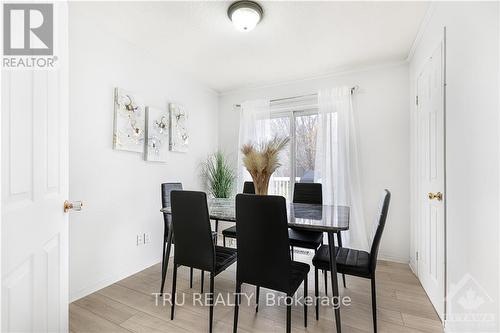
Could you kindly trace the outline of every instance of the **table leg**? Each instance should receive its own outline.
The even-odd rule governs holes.
[[[167,244],[166,251],[164,254],[164,266],[162,272],[162,280],[160,293],[163,293],[166,276],[170,254],[172,241],[172,237],[173,231],[172,229],[173,227],[171,223],[168,230],[167,239]]]
[[[340,305],[337,274],[336,261],[336,255],[334,239],[334,232],[328,232],[328,237],[330,260],[331,274],[332,292],[334,301],[337,297],[337,301],[339,301],[338,307],[334,309],[335,315],[336,329],[337,333],[341,333]]]

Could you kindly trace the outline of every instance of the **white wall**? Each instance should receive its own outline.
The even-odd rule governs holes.
[[[84,201],[85,206],[82,212],[70,214],[70,300],[76,299],[158,262],[161,257],[163,222],[160,212],[160,183],[168,181],[181,181],[187,189],[200,189],[199,164],[206,156],[217,148],[217,119],[218,97],[214,92],[169,70],[161,60],[128,42],[121,36],[108,32],[105,21],[97,18],[99,3],[72,3],[70,7],[69,29],[70,39],[70,199]],[[190,144],[189,153],[168,153],[169,160],[166,164],[145,162],[140,154],[112,150],[113,110],[113,88],[117,86],[136,92],[151,106],[166,108],[169,101],[184,103],[190,114]],[[152,243],[136,247],[136,233],[149,232],[152,236]]]
[[[247,100],[268,97],[272,99],[314,93],[321,88],[345,85],[349,86],[360,85],[355,97],[357,119],[360,136],[359,145],[362,168],[361,172],[366,221],[370,226],[376,212],[378,200],[382,189],[387,188],[393,193],[389,216],[380,249],[380,257],[405,262],[409,261],[409,153],[408,70],[407,64],[396,64],[346,73],[328,77],[293,82],[261,88],[249,89],[223,94],[219,101],[219,147],[231,155],[233,163],[236,163],[238,144],[239,114],[232,106]]]
[[[499,187],[499,10],[497,2],[484,3],[478,2],[436,2],[432,8],[432,14],[423,32],[422,37],[411,60],[410,68],[412,104],[415,96],[414,80],[422,65],[441,40],[443,26],[447,28],[446,74],[447,78],[446,97],[446,169],[447,185],[445,194],[447,199],[447,262],[448,290],[469,273],[485,290],[487,295],[478,294],[485,302],[482,312],[496,315],[496,321],[490,329],[477,328],[473,331],[498,331],[499,271],[499,255],[498,251],[499,237]],[[447,322],[447,331],[472,331],[468,323],[455,323]],[[489,301],[488,296],[492,298],[493,302]],[[474,291],[481,292],[478,287]],[[454,301],[449,299],[448,305]]]

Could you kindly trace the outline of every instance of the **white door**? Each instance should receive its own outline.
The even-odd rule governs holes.
[[[441,319],[444,319],[445,285],[445,222],[444,191],[445,180],[444,167],[444,69],[443,44],[440,44],[428,61],[418,78],[417,84],[418,154],[418,179],[419,221],[418,272],[419,278],[423,286]]]
[[[60,65],[58,70],[38,70],[2,71],[1,148],[2,177],[1,190],[2,199],[1,242],[2,249],[1,272],[1,332],[68,332],[68,214],[63,212],[63,204],[68,195],[68,111],[66,51],[67,43],[66,4],[54,5],[55,33]]]

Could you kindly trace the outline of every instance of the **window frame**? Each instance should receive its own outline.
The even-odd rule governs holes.
[[[288,118],[290,125],[290,131],[289,135],[290,139],[290,166],[289,164],[290,173],[289,192],[291,197],[288,199],[291,201],[293,197],[293,193],[294,185],[296,181],[296,151],[297,147],[296,136],[296,118],[298,117],[312,115],[319,115],[319,110],[317,105],[313,105],[311,106],[306,106],[294,108],[293,107],[279,110],[271,111],[270,116],[271,119],[280,118]]]

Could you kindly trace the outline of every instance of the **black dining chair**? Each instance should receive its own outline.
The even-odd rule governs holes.
[[[233,332],[237,332],[239,303],[240,299],[241,285],[245,283],[257,286],[256,311],[258,310],[258,301],[260,287],[266,288],[285,293],[289,298],[293,296],[302,283],[304,284],[304,298],[307,298],[307,275],[310,269],[308,264],[292,261],[290,257],[287,221],[287,214],[285,198],[280,196],[267,196],[244,194],[237,194],[236,199],[236,219],[238,228],[237,237],[238,250],[237,259],[236,287]],[[286,333],[291,331],[291,304],[287,303],[286,322]],[[304,301],[304,326],[307,327],[307,305]]]
[[[231,238],[236,239],[236,225],[234,225],[222,231],[223,239],[223,246],[226,246],[226,238]],[[252,182],[244,182],[243,191],[244,194],[255,194],[255,190],[254,183]]]
[[[289,236],[292,254],[292,260],[293,258],[293,252],[295,247],[310,249],[314,250],[316,254],[318,248],[323,244],[323,233],[317,231],[297,230],[293,228],[289,228]],[[293,199],[293,203],[314,204],[322,205],[323,202],[322,197],[322,184],[318,183],[294,183]],[[342,241],[340,231],[337,234],[337,242],[339,247],[342,247]],[[327,275],[325,271],[324,277],[325,281],[325,294],[327,294]],[[345,275],[342,275],[344,288],[346,286]]]
[[[370,252],[346,248],[336,248],[337,254],[336,258],[337,266],[337,272],[354,276],[370,279],[371,283],[372,311],[374,331],[376,333],[377,329],[376,296],[376,289],[375,274],[379,247],[382,235],[385,225],[389,207],[391,194],[386,188],[382,195],[378,213],[374,224],[375,232],[371,246]],[[318,291],[318,269],[326,270],[330,270],[329,257],[329,247],[323,244],[317,252],[312,261],[315,268],[315,280],[316,320],[319,316]]]
[[[162,277],[161,288],[160,292],[163,293],[166,276],[166,262],[170,259],[166,257],[166,249],[168,238],[168,233],[171,223],[171,219],[170,215],[165,212],[163,213],[164,227],[164,231],[162,259]],[[171,183],[162,183],[161,186],[162,208],[170,207],[170,195],[171,191],[176,190],[182,190],[183,188],[182,183],[178,182]],[[193,271],[191,268],[190,273],[190,285],[192,288],[193,275]]]
[[[165,212],[163,213],[164,227],[163,252],[162,253],[162,277],[160,293],[163,293],[166,276],[166,270],[168,261],[166,248],[168,239],[168,235],[169,229],[171,225],[171,216]],[[170,195],[172,190],[182,190],[183,188],[182,183],[178,182],[174,182],[170,183],[162,183],[161,186],[162,208],[170,207],[171,201]],[[193,285],[193,270],[191,267],[190,272],[190,289]],[[203,293],[203,279],[204,275],[202,271],[202,282],[201,287]],[[214,237],[216,237],[216,233],[214,233]]]
[[[178,266],[186,266],[210,272],[210,293],[208,299],[210,304],[209,317],[209,332],[212,332],[213,320],[214,288],[214,277],[223,271],[237,260],[236,249],[222,247],[215,245],[212,234],[209,215],[206,195],[204,192],[188,191],[176,191],[171,191],[172,224],[175,237],[175,246],[172,291],[171,320],[174,319],[176,292],[177,270]]]

